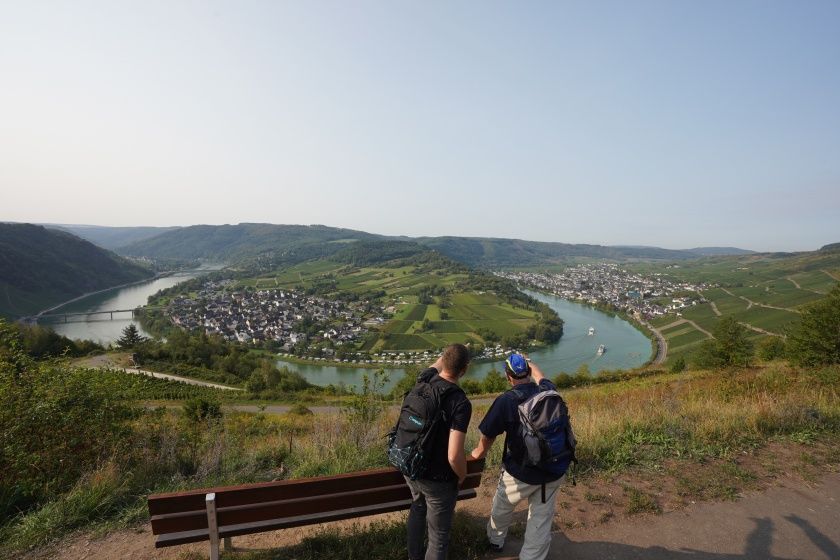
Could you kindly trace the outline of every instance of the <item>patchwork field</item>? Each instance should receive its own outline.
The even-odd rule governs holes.
[[[802,307],[820,299],[836,285],[840,276],[840,252],[814,252],[795,254],[761,254],[736,257],[707,258],[666,267],[651,263],[639,263],[629,267],[642,273],[661,273],[677,280],[714,285],[702,290],[702,295],[709,302],[682,309],[679,315],[670,314],[652,319],[653,327],[660,328],[668,343],[668,362],[689,355],[707,337],[700,329],[712,332],[721,316],[732,316],[751,329],[750,337],[758,341],[767,336],[754,329],[782,336],[798,319]],[[681,318],[693,322],[663,329]]]
[[[358,267],[327,261],[317,261],[300,264],[282,272],[242,281],[241,285],[259,288],[283,288],[303,290],[321,287],[328,291],[354,293],[363,296],[379,293],[392,303],[394,314],[382,328],[379,340],[366,340],[360,349],[368,352],[418,350],[442,347],[453,342],[487,342],[480,333],[490,333],[501,338],[523,334],[535,320],[536,312],[510,305],[494,293],[477,291],[456,291],[458,282],[467,278],[467,274],[456,273],[420,271],[414,266],[392,267]],[[424,303],[420,303],[423,290],[445,288],[448,293],[444,296],[425,296]]]

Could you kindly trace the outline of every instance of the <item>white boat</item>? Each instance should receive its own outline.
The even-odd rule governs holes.
[[[605,352],[606,348],[604,344],[600,344],[597,350],[597,355],[601,355]]]
[[[594,326],[592,327],[590,327],[588,331],[588,336],[592,336],[595,334],[595,330]]]

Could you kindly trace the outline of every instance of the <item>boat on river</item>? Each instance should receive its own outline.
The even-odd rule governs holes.
[[[593,326],[591,326],[588,331],[588,336],[593,336],[595,333],[595,327]]]
[[[604,344],[600,344],[597,350],[597,355],[603,355],[606,350],[606,348]]]

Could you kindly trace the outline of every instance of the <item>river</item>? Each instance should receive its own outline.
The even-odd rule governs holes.
[[[587,306],[565,300],[558,297],[525,290],[529,294],[552,307],[564,321],[564,335],[557,344],[530,353],[531,358],[538,363],[545,373],[552,376],[560,372],[574,373],[582,364],[587,364],[593,374],[606,369],[629,369],[643,365],[651,355],[650,341],[632,325],[619,317],[611,316]],[[118,309],[132,309],[147,303],[148,297],[159,291],[218,268],[209,265],[200,269],[179,273],[129,286],[98,293],[57,308],[54,312],[89,312]],[[108,345],[118,339],[126,326],[132,322],[147,336],[138,322],[132,319],[129,313],[121,313],[111,320],[102,316],[77,317],[73,323],[47,323],[57,332],[70,338],[89,339]],[[279,360],[277,364],[300,372],[306,379],[317,385],[342,384],[349,387],[360,387],[364,374],[373,370],[361,368],[294,364]],[[472,364],[468,377],[482,380],[491,369],[503,370],[502,362]],[[402,377],[404,369],[387,369],[390,379],[384,389],[389,389]],[[599,356],[596,351],[600,344],[605,344],[606,352]],[[595,335],[587,335],[590,327],[595,327]]]
[[[643,365],[651,356],[651,341],[631,324],[620,317],[612,316],[590,307],[554,296],[528,290],[523,291],[550,306],[564,321],[564,333],[559,343],[534,351],[529,354],[547,375],[553,376],[561,372],[572,374],[585,363],[593,373],[609,369],[631,369]],[[277,364],[300,372],[309,381],[317,385],[343,384],[349,387],[357,387],[361,384],[362,376],[372,370],[349,367],[295,364],[280,360]],[[493,369],[503,371],[503,361],[472,364],[468,373],[469,378],[482,379]],[[385,370],[389,373],[389,381],[385,387],[386,391],[402,377],[404,370],[399,368]],[[607,350],[601,355],[596,354],[599,344],[604,344]],[[595,334],[590,336],[588,332],[591,326],[595,328]]]
[[[49,313],[83,313],[119,309],[132,309],[146,304],[149,297],[159,291],[173,286],[179,283],[220,268],[218,265],[207,265],[197,269],[178,273],[124,287],[99,292],[56,308]],[[89,339],[104,345],[110,344],[120,338],[123,329],[131,323],[135,324],[144,336],[150,336],[136,320],[132,319],[130,313],[115,314],[112,321],[108,315],[95,315],[71,317],[69,323],[63,323],[61,318],[42,319],[40,323],[53,329],[58,333],[72,339]]]

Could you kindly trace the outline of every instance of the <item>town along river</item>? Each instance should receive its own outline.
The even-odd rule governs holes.
[[[124,287],[99,292],[77,300],[54,309],[49,313],[90,313],[98,311],[127,310],[146,305],[149,297],[157,292],[218,268],[210,266],[205,268],[177,273]],[[69,317],[66,324],[61,316],[40,320],[41,324],[48,326],[60,334],[72,339],[89,339],[105,345],[112,343],[121,337],[122,330],[133,322],[144,336],[149,336],[136,320],[132,319],[131,313],[114,313],[112,321],[109,315],[85,315]]]
[[[546,303],[556,311],[564,321],[564,335],[557,344],[529,353],[546,374],[552,376],[560,372],[573,373],[584,363],[593,374],[606,369],[629,369],[643,365],[651,355],[650,341],[628,322],[618,317],[608,315],[592,308],[553,296],[527,291],[532,296]],[[176,274],[91,295],[58,308],[51,312],[85,313],[118,309],[132,309],[146,304],[149,297],[159,291],[214,269],[210,267]],[[77,316],[64,325],[61,318],[44,321],[57,332],[70,338],[91,339],[107,345],[117,340],[126,326],[132,322],[142,329],[129,313],[119,313],[111,321],[108,315]],[[367,368],[342,367],[288,363],[281,360],[277,364],[299,372],[311,383],[319,385],[343,385],[349,387],[360,387],[363,374],[375,371]],[[491,369],[503,371],[503,363],[498,361],[472,364],[467,377],[482,380]],[[384,388],[389,389],[402,377],[404,370],[400,368],[388,368],[390,381]],[[604,344],[607,350],[600,356],[597,352],[599,344]],[[588,336],[589,327],[594,327],[595,335]]]
[[[559,342],[549,347],[530,352],[530,356],[546,374],[552,377],[561,372],[573,374],[585,363],[593,374],[608,369],[631,369],[643,365],[652,355],[651,341],[626,320],[602,312],[588,306],[568,301],[558,297],[525,290],[528,294],[550,306],[564,321],[564,334]],[[342,384],[348,387],[360,387],[363,374],[374,371],[365,368],[313,365],[305,365],[281,361],[277,364],[299,372],[310,382],[319,385]],[[467,378],[482,379],[492,370],[503,371],[503,361],[472,364]],[[389,389],[403,376],[404,370],[400,368],[388,368],[390,380],[385,389]],[[598,346],[602,344],[607,348],[603,354],[597,355]],[[590,327],[595,327],[594,335],[588,335]]]

